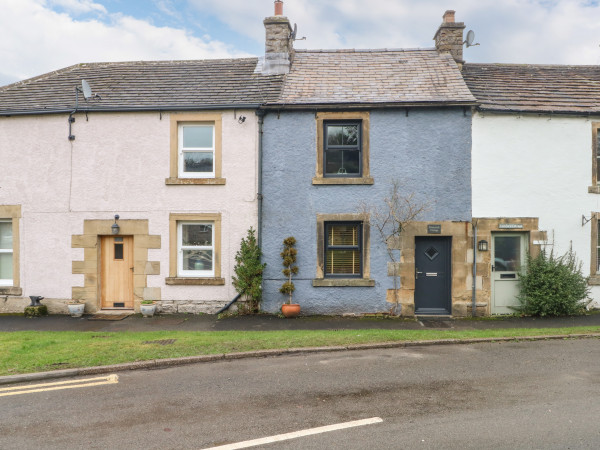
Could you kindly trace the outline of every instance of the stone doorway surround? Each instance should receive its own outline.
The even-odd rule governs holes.
[[[93,312],[100,310],[100,254],[99,250],[101,236],[112,235],[111,230],[114,220],[84,220],[84,231],[82,235],[72,235],[71,248],[84,248],[84,261],[72,261],[72,274],[84,274],[84,286],[72,286],[72,298],[84,301],[86,305],[86,311]],[[160,261],[148,261],[148,249],[161,249],[161,235],[149,235],[148,220],[126,220],[122,219],[118,221],[120,228],[120,235],[133,235],[133,248],[134,270],[133,278],[134,292],[134,311],[139,312],[141,300],[161,300],[161,287],[147,287],[147,275],[160,275]]]
[[[477,227],[477,241],[484,240],[488,242],[488,251],[484,252],[477,251],[476,293],[477,299],[477,316],[491,315],[492,278],[491,267],[492,263],[491,258],[491,241],[493,232],[513,232],[527,233],[528,237],[528,243],[527,250],[533,258],[538,255],[543,245],[547,243],[547,231],[539,231],[539,219],[536,217],[502,217],[500,218],[472,218],[473,222]],[[467,313],[471,316],[471,306],[469,303]],[[470,240],[472,241],[472,228],[469,233]],[[472,251],[470,258],[472,262]]]
[[[388,276],[393,276],[395,269],[400,276],[400,283],[399,296],[401,309],[399,313],[403,316],[414,316],[415,305],[414,301],[415,283],[415,236],[451,237],[451,270],[452,274],[451,289],[451,302],[452,316],[467,316],[467,302],[471,302],[472,240],[470,235],[471,223],[464,221],[431,221],[429,222],[413,222],[408,224],[397,239],[391,240],[388,244],[392,250],[400,250],[400,261],[395,268],[393,263],[388,262]],[[394,289],[388,289],[385,300],[394,305]],[[432,229],[439,228],[439,233],[431,233]],[[469,252],[471,257],[469,262]]]

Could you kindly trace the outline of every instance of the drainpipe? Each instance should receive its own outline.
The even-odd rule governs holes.
[[[473,235],[473,267],[472,274],[473,272],[472,279],[472,317],[476,317],[476,272],[477,250],[477,223],[472,221]]]
[[[262,250],[262,215],[263,201],[262,186],[263,142],[263,128],[265,112],[264,110],[256,110],[256,114],[258,118],[258,184],[257,188],[258,214],[258,220],[257,239],[258,245]]]
[[[258,118],[258,127],[259,125],[258,134],[258,183],[257,188],[258,212],[257,239],[258,247],[262,249],[262,202],[263,198],[262,193],[262,148],[263,126],[265,111],[261,110],[256,110],[256,114]],[[216,314],[219,314],[226,310],[242,296],[238,293],[230,302],[219,310]],[[261,284],[261,291],[262,289],[262,282]]]

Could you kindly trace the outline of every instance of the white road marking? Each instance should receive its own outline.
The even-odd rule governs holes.
[[[108,376],[57,382],[5,388],[0,388],[0,397],[48,391],[86,387],[111,384],[118,384],[118,376],[114,374]]]
[[[378,417],[372,417],[374,418],[365,419],[342,423],[319,427],[267,437],[253,440],[246,441],[203,449],[206,450],[230,450],[241,449],[266,444],[277,442],[313,435],[350,428],[379,423],[384,421]]]

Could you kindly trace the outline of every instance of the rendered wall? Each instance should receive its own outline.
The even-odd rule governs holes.
[[[263,151],[264,208],[263,213],[263,252],[267,265],[265,275],[263,309],[276,313],[285,299],[278,290],[283,281],[281,260],[282,240],[289,235],[297,239],[299,275],[293,280],[296,286],[294,298],[300,303],[304,314],[319,314],[388,312],[391,304],[386,301],[386,291],[393,288],[393,280],[388,274],[386,247],[372,229],[370,235],[371,247],[370,254],[371,278],[375,280],[375,287],[312,287],[312,281],[316,275],[317,247],[317,214],[356,213],[361,202],[380,203],[389,191],[391,179],[398,179],[407,191],[415,192],[418,201],[432,201],[431,209],[421,219],[427,221],[469,221],[471,217],[470,169],[471,125],[470,112],[459,108],[411,110],[406,116],[406,110],[376,110],[370,112],[370,169],[374,185],[313,185],[311,180],[315,176],[316,154],[316,124],[314,112],[292,112],[270,113],[265,117]]]
[[[592,212],[600,212],[600,195],[587,193],[592,181],[592,121],[598,118],[540,116],[536,115],[505,115],[485,113],[476,113],[473,118],[473,148],[472,153],[473,217],[539,217],[539,229],[547,232],[548,241],[560,255],[571,247],[583,263],[584,274],[590,274],[591,234],[591,221],[582,227],[582,214],[589,218]],[[592,287],[592,293],[597,305],[600,299],[600,287]]]
[[[237,110],[236,115],[246,115],[247,119],[242,125],[229,110],[222,113],[223,126],[222,163],[226,185],[166,185],[165,180],[169,175],[169,152],[170,116],[166,113],[134,113],[90,113],[87,121],[85,114],[77,114],[73,127],[74,141],[68,141],[67,115],[0,117],[0,158],[2,162],[2,177],[0,181],[0,204],[21,205],[22,211],[20,234],[20,273],[23,296],[41,295],[58,301],[51,311],[65,312],[64,301],[71,298],[72,286],[83,286],[83,275],[72,274],[72,262],[84,260],[83,248],[71,248],[72,235],[82,235],[85,220],[96,219],[107,220],[118,214],[124,219],[146,219],[149,224],[149,234],[161,236],[161,248],[149,250],[148,260],[160,262],[160,274],[147,276],[147,286],[160,288],[161,298],[166,306],[172,300],[181,305],[187,303],[189,312],[203,311],[203,303],[211,310],[233,298],[235,291],[231,283],[234,256],[241,240],[250,226],[256,227],[257,124],[254,112]],[[222,276],[225,280],[225,286],[173,286],[164,284],[169,274],[169,213],[194,213],[220,213],[222,221]],[[0,311],[16,310],[22,312],[22,307],[29,300],[0,297]]]

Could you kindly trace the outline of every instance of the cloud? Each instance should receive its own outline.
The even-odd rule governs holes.
[[[91,0],[50,0],[51,5],[59,6],[70,13],[77,14],[89,13],[94,12],[99,13],[106,14],[107,12],[104,6]]]
[[[600,16],[599,2],[587,0],[454,0],[450,3],[446,0],[396,0],[392,2],[388,0],[285,0],[284,13],[292,23],[298,23],[298,37],[306,36],[308,40],[295,42],[295,48],[395,48],[434,47],[433,37],[442,19],[443,13],[450,7],[456,10],[456,20],[465,22],[466,30],[473,29],[481,45],[464,50],[467,61],[570,64],[600,64],[600,21],[595,19]],[[263,17],[273,14],[273,0],[260,0],[249,2],[245,0],[187,0],[199,11],[208,11],[230,27],[261,44],[264,39]]]
[[[0,28],[3,32],[3,38],[0,42],[0,83],[5,84],[83,62],[142,60],[225,58],[244,55],[232,46],[206,37],[195,37],[185,30],[168,27],[157,27],[143,20],[119,14],[107,14],[100,18],[77,20],[66,12],[55,12],[42,0],[9,0],[9,5],[0,16]],[[101,12],[92,1],[76,1],[58,0],[73,7],[90,8],[97,12]]]

